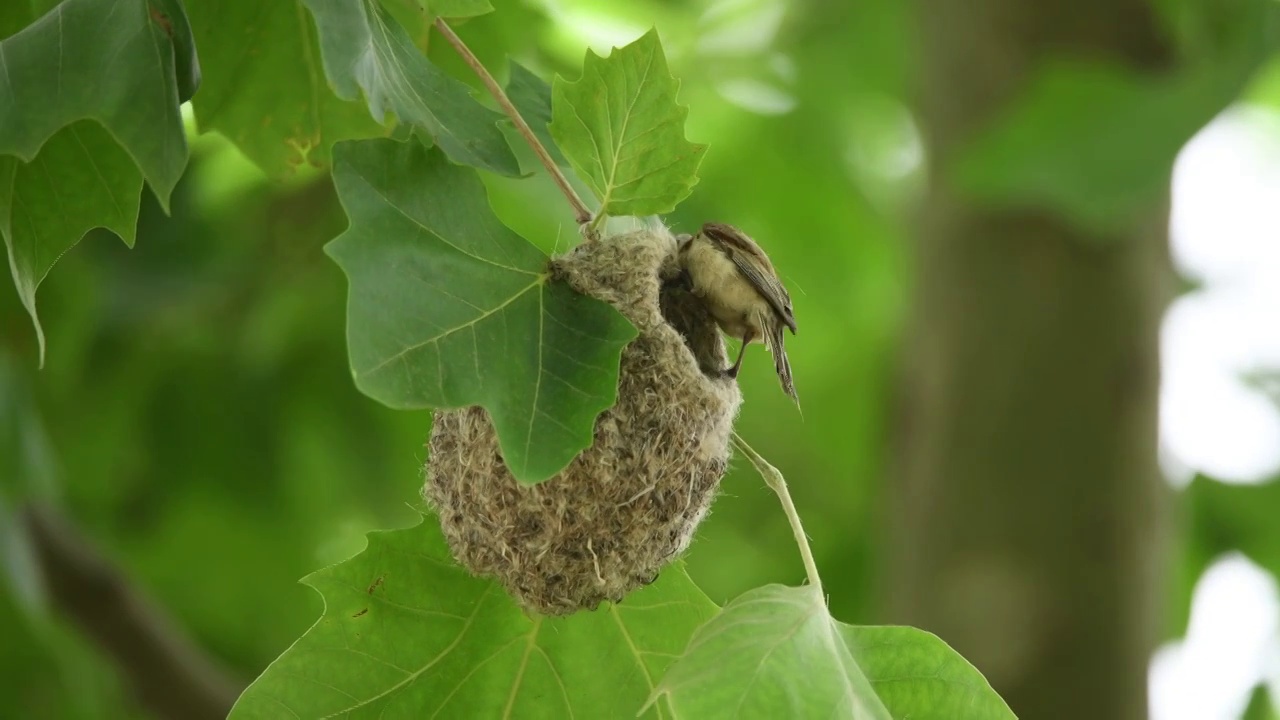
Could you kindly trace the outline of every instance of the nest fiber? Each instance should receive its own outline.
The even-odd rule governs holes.
[[[498,441],[487,411],[477,407],[435,413],[424,496],[436,510],[454,557],[474,574],[496,578],[529,611],[557,615],[595,607],[603,600],[619,601],[634,588],[654,581],[661,568],[685,550],[714,497],[728,461],[730,432],[741,400],[737,385],[720,372],[727,362],[720,334],[700,301],[671,281],[677,276],[675,240],[664,227],[625,234],[580,246],[551,263],[554,275],[578,291],[612,304],[638,328],[640,334],[622,352],[617,404],[597,417],[593,444],[555,477],[534,486],[519,485],[502,462]]]

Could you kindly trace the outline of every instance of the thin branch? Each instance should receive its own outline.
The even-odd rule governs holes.
[[[533,150],[573,209],[577,223],[581,226],[592,221],[592,215],[559,168],[500,86],[460,38],[448,25],[443,18],[436,18],[434,25],[462,57],[470,68],[476,73],[500,107],[513,122],[518,130]]]
[[[113,659],[142,705],[158,718],[177,720],[221,720],[227,716],[241,688],[196,647],[158,605],[142,595],[69,521],[48,507],[28,506],[20,516],[31,539],[52,603]]]
[[[746,456],[767,484],[778,496],[791,527],[803,561],[809,583],[821,597],[822,585],[815,561],[806,535],[797,511],[789,494],[785,480],[781,473],[748,445],[737,433],[733,431],[732,438],[734,446]]]

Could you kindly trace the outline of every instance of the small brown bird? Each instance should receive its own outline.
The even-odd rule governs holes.
[[[764,251],[748,236],[732,226],[720,223],[706,223],[695,236],[682,235],[678,256],[692,292],[704,300],[713,318],[725,333],[743,341],[737,359],[725,372],[730,377],[737,377],[747,345],[753,342],[763,342],[774,356],[775,368],[785,392],[798,402],[791,371],[784,345],[783,327],[789,328],[794,336],[797,328],[790,297]]]

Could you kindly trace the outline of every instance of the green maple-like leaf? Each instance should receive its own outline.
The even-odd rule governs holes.
[[[303,580],[324,596],[324,616],[245,691],[231,712],[231,720],[329,717],[394,719],[445,718],[633,718],[669,662],[682,651],[695,629],[717,611],[679,566],[667,569],[658,581],[615,604],[561,618],[530,618],[524,614],[494,581],[477,579],[453,563],[434,518],[407,530],[370,533],[366,550],[350,560],[314,574]],[[672,717],[664,708],[654,708],[646,717]]]
[[[602,214],[639,216],[669,212],[690,193],[706,146],[688,142],[683,135],[687,108],[676,104],[678,82],[670,75],[657,33],[653,29],[629,45],[615,50],[605,59],[587,52],[581,79],[571,83],[557,76],[553,85],[553,118],[549,130],[571,165],[600,198]]]
[[[81,120],[55,133],[28,164],[10,156],[0,156],[0,227],[4,232],[12,274],[19,297],[33,319],[43,357],[44,337],[36,309],[36,290],[58,259],[90,230],[100,226],[109,229],[133,247],[143,176],[133,161],[99,123]]]
[[[175,62],[175,44],[195,51],[190,36],[176,41],[169,34],[187,26],[164,17],[149,0],[67,0],[0,44],[0,137],[0,155],[14,155],[24,161],[32,161],[46,140],[60,129],[80,119],[98,120],[131,156],[163,205],[167,207],[169,195],[186,167],[187,155]]]
[[[519,176],[518,163],[497,123],[503,116],[480,105],[465,84],[446,76],[419,51],[403,27],[375,0],[302,0],[314,16],[319,32],[325,71],[338,96],[351,101],[363,95],[374,118],[381,121],[392,112],[400,121],[426,130],[445,153],[456,162],[486,169],[506,176]]]
[[[509,80],[505,91],[509,98],[556,163],[561,166],[569,164],[549,132],[549,124],[552,118],[552,101],[551,86],[531,71],[514,61],[509,62]]]
[[[132,246],[142,183],[145,178],[164,208],[187,162],[187,149],[179,104],[194,92],[201,76],[193,41],[180,3],[170,0],[65,0],[37,19],[28,3],[0,3],[0,59],[0,227],[17,291],[36,328],[42,361],[46,345],[36,309],[36,290],[55,262],[91,228],[106,227]]]
[[[759,717],[764,718],[842,717],[869,720],[1009,720],[1015,717],[978,671],[934,635],[909,627],[859,627],[839,623],[829,614],[820,591],[811,586],[797,588],[771,585],[749,591],[726,605],[720,614],[698,630],[684,654],[669,669],[650,699],[666,698],[676,717],[705,718]]]
[[[272,177],[290,176],[303,162],[319,167],[329,166],[331,144],[344,139],[377,137],[388,134],[361,103],[337,98],[326,81],[315,26],[302,4],[295,0],[203,0],[191,4],[190,13],[204,74],[201,92],[191,102],[201,131],[215,130],[228,138],[248,157]],[[227,33],[234,27],[234,41]]]
[[[418,143],[374,140],[343,143],[335,148],[334,182],[352,225],[327,248],[350,278],[348,338],[352,370],[361,391],[396,408],[484,406],[494,420],[505,462],[519,480],[536,483],[556,473],[591,442],[595,417],[615,402],[621,349],[635,334],[634,328],[611,306],[580,294],[548,276],[548,256],[504,226],[492,212],[477,172],[450,163],[439,150]]]
[[[1012,712],[977,669],[934,634],[916,628],[901,626],[858,626],[836,623],[839,632],[855,661],[867,678],[880,700],[895,720],[1016,720]]]

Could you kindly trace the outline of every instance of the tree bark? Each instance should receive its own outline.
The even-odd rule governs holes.
[[[1123,238],[1096,238],[1050,212],[983,208],[970,204],[943,180],[950,158],[1029,84],[1042,60],[1063,54],[1112,60],[1147,69],[1164,68],[1171,59],[1148,3],[1142,0],[953,0],[918,4],[923,58],[920,117],[933,168],[915,247],[915,280],[901,387],[888,515],[887,616],[937,633],[982,670],[1020,718],[1144,719],[1147,665],[1157,637],[1165,503],[1156,460],[1159,320],[1170,289],[1165,207],[1152,208],[1149,226]]]
[[[31,505],[24,510],[21,517],[34,546],[51,603],[101,648],[114,662],[142,707],[161,720],[220,720],[226,717],[238,695],[241,687],[181,631],[169,616],[123,576],[69,521],[50,507]]]

